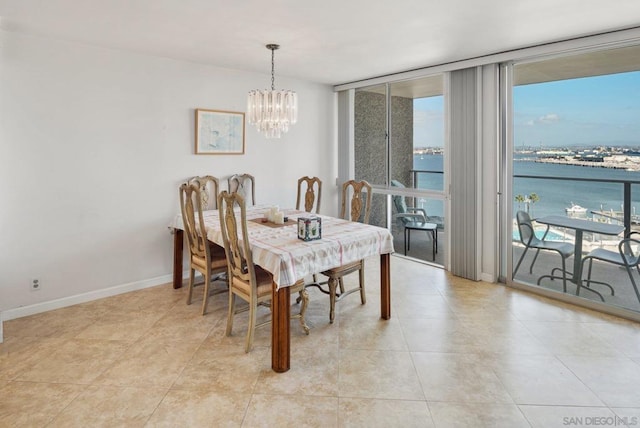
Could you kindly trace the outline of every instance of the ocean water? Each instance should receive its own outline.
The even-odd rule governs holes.
[[[515,178],[513,184],[513,194],[526,196],[536,192],[540,201],[529,205],[530,212],[533,217],[548,215],[566,215],[565,209],[573,203],[587,208],[587,217],[592,217],[591,210],[622,211],[623,197],[623,185],[616,183],[582,182],[573,181],[520,178]],[[514,161],[514,175],[530,175],[604,179],[633,180],[640,181],[640,172],[610,169],[606,168],[538,163],[528,160],[521,160],[516,157]],[[414,155],[414,169],[443,171],[443,155]],[[443,190],[443,174],[419,174],[418,187],[435,190]],[[443,201],[418,201],[430,215],[443,215]],[[632,214],[640,214],[640,185],[634,183],[631,187],[632,205]],[[524,204],[517,204],[514,197],[513,206],[514,213],[519,209],[525,209]]]

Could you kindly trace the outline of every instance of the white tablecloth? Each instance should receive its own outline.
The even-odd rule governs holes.
[[[309,217],[309,213],[289,209],[283,211],[290,220],[295,220],[296,224],[279,227],[273,227],[250,221],[247,226],[250,237],[254,262],[273,274],[274,282],[280,287],[290,286],[306,276],[374,255],[393,253],[393,237],[388,229],[326,216],[318,215],[322,220],[322,239],[306,242],[297,238],[297,217]],[[218,210],[204,212],[204,218],[207,229],[207,236],[210,241],[223,246]],[[247,220],[264,217],[269,206],[253,206],[247,208]],[[170,227],[183,230],[182,215],[177,215]]]

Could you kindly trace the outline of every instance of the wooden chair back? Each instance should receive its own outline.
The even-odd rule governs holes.
[[[353,221],[356,221],[368,224],[370,215],[372,198],[372,186],[365,180],[360,181],[350,180],[342,184],[342,201],[341,218]],[[348,211],[349,216],[346,215]]]
[[[238,193],[244,198],[245,202],[250,200],[250,205],[256,205],[255,194],[255,177],[249,174],[245,173],[243,174],[234,174],[228,178],[228,188],[230,193]]]
[[[194,183],[200,188],[201,202],[201,206],[204,211],[217,209],[217,198],[219,190],[219,179],[210,175],[205,176],[196,176],[189,179],[188,184]]]
[[[253,289],[256,283],[255,270],[251,253],[247,230],[246,209],[245,201],[241,194],[235,192],[231,193],[224,191],[218,195],[218,205],[222,236],[226,254],[229,274],[233,277],[229,279],[231,284],[234,277],[251,283]],[[239,210],[234,210],[234,207],[239,207]]]
[[[184,225],[184,232],[187,238],[189,250],[191,255],[203,258],[210,264],[211,260],[210,257],[209,246],[205,231],[205,225],[203,216],[202,201],[202,193],[198,183],[185,183],[180,186],[180,201],[182,217]]]
[[[319,213],[321,200],[322,181],[317,177],[310,177],[306,176],[298,179],[297,197],[296,204],[296,209],[300,209],[304,190],[304,211],[308,212]]]

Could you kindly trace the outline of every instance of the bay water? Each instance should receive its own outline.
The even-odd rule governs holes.
[[[591,211],[622,211],[623,197],[623,184],[619,183],[586,182],[580,181],[520,178],[513,178],[513,212],[526,208],[524,203],[518,204],[515,200],[515,195],[521,195],[525,198],[533,193],[537,194],[539,201],[529,205],[530,214],[534,217],[549,215],[566,215],[566,209],[574,203],[588,209],[586,217],[592,217]],[[589,167],[535,162],[531,154],[514,156],[513,175],[529,175],[580,178],[640,181],[640,172],[597,167]],[[443,155],[415,154],[414,159],[414,170],[443,171]],[[424,173],[419,175],[417,187],[443,191],[443,174]],[[424,206],[429,215],[443,215],[443,201],[421,200],[418,205]],[[632,214],[640,214],[640,184],[631,184]],[[451,174],[456,174],[455,167]]]

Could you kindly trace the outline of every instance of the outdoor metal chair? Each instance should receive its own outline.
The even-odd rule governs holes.
[[[541,239],[537,237],[529,214],[523,211],[518,211],[516,215],[520,241],[524,246],[523,252],[513,272],[512,278],[515,278],[517,272],[529,249],[535,249],[536,253],[531,263],[529,273],[533,273],[533,267],[540,251],[545,250],[557,252],[561,256],[562,268],[553,268],[550,274],[539,277],[537,282],[539,286],[542,279],[546,278],[563,280],[563,292],[567,291],[566,285],[567,275],[571,275],[566,269],[566,260],[574,254],[574,248],[573,244],[567,243],[548,241],[544,239],[549,231],[549,225]],[[554,275],[557,270],[562,271],[562,276]]]
[[[412,230],[417,230],[426,232],[427,236],[430,236],[432,241],[432,252],[434,262],[437,253],[438,241],[438,229],[443,229],[443,222],[441,217],[428,216],[426,212],[423,208],[409,207],[406,202],[406,197],[401,195],[394,195],[392,198],[396,212],[393,216],[396,220],[403,231],[404,245],[404,255],[407,255],[407,251],[410,250],[410,239]],[[396,180],[391,180],[392,187],[405,188],[403,184]]]
[[[582,270],[584,273],[584,265],[588,260],[589,264],[587,278],[584,282],[585,287],[599,296],[604,303],[604,298],[600,292],[591,288],[591,284],[598,284],[606,286],[611,292],[612,296],[616,294],[612,286],[606,282],[593,280],[591,278],[592,273],[593,261],[597,260],[613,264],[624,267],[629,277],[639,302],[640,302],[640,292],[636,283],[633,277],[632,270],[634,266],[640,275],[640,253],[638,249],[640,245],[640,240],[629,238],[625,238],[618,243],[618,251],[609,250],[602,248],[596,248],[586,255],[582,260]],[[580,287],[577,294],[579,295]]]

